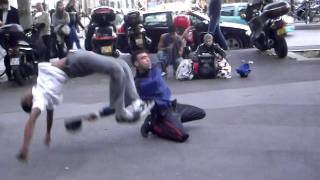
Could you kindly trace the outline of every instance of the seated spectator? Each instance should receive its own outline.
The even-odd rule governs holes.
[[[161,63],[162,71],[162,75],[166,75],[167,73],[167,66],[172,64],[173,68],[174,74],[182,58],[184,44],[181,38],[176,32],[176,28],[172,25],[173,26],[169,26],[168,33],[162,34],[159,41],[158,48],[158,56]]]
[[[226,79],[231,78],[231,67],[227,61],[226,58],[226,54],[224,50],[217,44],[216,45],[213,41],[213,37],[211,34],[207,33],[204,37],[204,42],[200,45],[199,46],[196,51],[195,54],[194,60],[196,61],[195,64],[197,64],[198,58],[197,60],[198,55],[200,55],[204,53],[208,53],[216,57],[214,58],[212,58],[216,61],[211,64],[213,65],[214,63],[214,68],[209,68],[211,69],[215,69],[215,75],[212,76],[215,77]],[[205,68],[209,66],[201,66],[199,63],[199,71],[201,71],[200,67],[204,67]],[[197,73],[196,71],[195,74]]]

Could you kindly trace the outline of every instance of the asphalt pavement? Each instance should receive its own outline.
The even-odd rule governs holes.
[[[184,143],[176,143],[160,139],[152,135],[147,138],[141,137],[139,133],[140,122],[133,125],[117,124],[112,116],[94,123],[85,123],[81,132],[77,134],[69,134],[64,128],[64,118],[96,110],[108,102],[108,78],[100,75],[95,75],[83,78],[72,79],[66,86],[64,103],[56,109],[53,127],[53,137],[50,149],[43,145],[43,140],[46,126],[45,115],[41,116],[37,123],[30,151],[30,158],[27,164],[20,163],[14,158],[22,142],[24,124],[28,116],[22,112],[19,106],[19,98],[23,91],[31,85],[20,87],[7,83],[0,84],[0,155],[0,172],[2,180],[32,180],[36,179],[59,180],[95,180],[110,179],[137,180],[146,179],[161,180],[165,179],[186,180],[202,179],[225,180],[320,180],[320,156],[320,124],[319,120],[320,112],[320,61],[299,61],[289,58],[279,59],[270,53],[261,53],[255,49],[229,51],[228,59],[232,67],[233,77],[227,80],[221,79],[182,81],[175,80],[171,72],[166,80],[179,102],[192,104],[205,109],[207,114],[205,119],[185,124],[186,129],[190,132],[190,139]],[[248,78],[240,78],[235,72],[235,68],[239,66],[242,60],[253,60],[252,71]]]

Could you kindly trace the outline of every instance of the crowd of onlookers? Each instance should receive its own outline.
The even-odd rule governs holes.
[[[55,8],[49,11],[46,4],[42,3],[38,3],[34,6],[36,10],[32,12],[32,18],[33,28],[37,28],[39,30],[41,38],[46,47],[47,52],[44,54],[47,54],[46,60],[53,56],[64,57],[65,55],[66,49],[72,49],[74,42],[79,50],[81,48],[79,40],[77,34],[80,30],[79,28],[85,29],[81,22],[79,14],[76,9],[76,0],[71,0],[64,6],[63,1],[57,1]],[[0,26],[8,24],[20,24],[19,19],[19,15],[17,9],[9,5],[8,0],[0,0]]]
[[[80,20],[80,16],[76,9],[76,0],[70,0],[65,6],[61,0],[56,3],[55,9],[48,11],[46,4],[42,3],[37,3],[35,6],[35,10],[32,14],[32,28],[39,32],[39,36],[40,42],[43,42],[45,48],[41,48],[43,56],[41,59],[43,61],[49,61],[50,58],[57,57],[61,58],[66,56],[67,51],[73,48],[73,44],[75,43],[78,49],[81,49],[80,42],[77,34],[80,30],[79,28],[85,29]],[[20,20],[18,10],[14,7],[9,4],[8,0],[0,0],[0,27],[4,25],[11,24],[20,24]],[[11,79],[10,70],[10,61],[8,54],[4,57],[4,62],[6,69],[7,75],[9,80]]]

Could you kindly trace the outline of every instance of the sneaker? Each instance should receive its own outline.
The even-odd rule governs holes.
[[[140,132],[143,138],[144,136],[145,138],[148,137],[149,132],[152,130],[151,121],[151,115],[149,115],[145,120],[140,129]]]
[[[135,100],[132,104],[127,107],[126,108],[126,109],[130,115],[131,118],[126,118],[116,117],[116,120],[119,122],[126,122],[131,123],[136,122],[143,118],[149,113],[151,109],[154,105],[154,101],[146,102],[143,101],[139,99],[137,100]]]
[[[132,111],[135,112],[142,112],[144,109],[145,104],[142,100],[138,99],[134,101],[133,101],[131,105],[129,106],[132,106]]]
[[[167,73],[166,72],[162,72],[161,75],[163,77],[167,76]]]
[[[103,108],[99,111],[100,118],[101,117],[102,117],[110,115],[115,113],[115,110],[112,108],[108,106],[107,106]]]

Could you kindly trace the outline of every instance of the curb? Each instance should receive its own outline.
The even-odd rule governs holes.
[[[295,25],[294,23],[295,29],[296,30],[320,30],[320,23],[312,24],[296,23]]]

